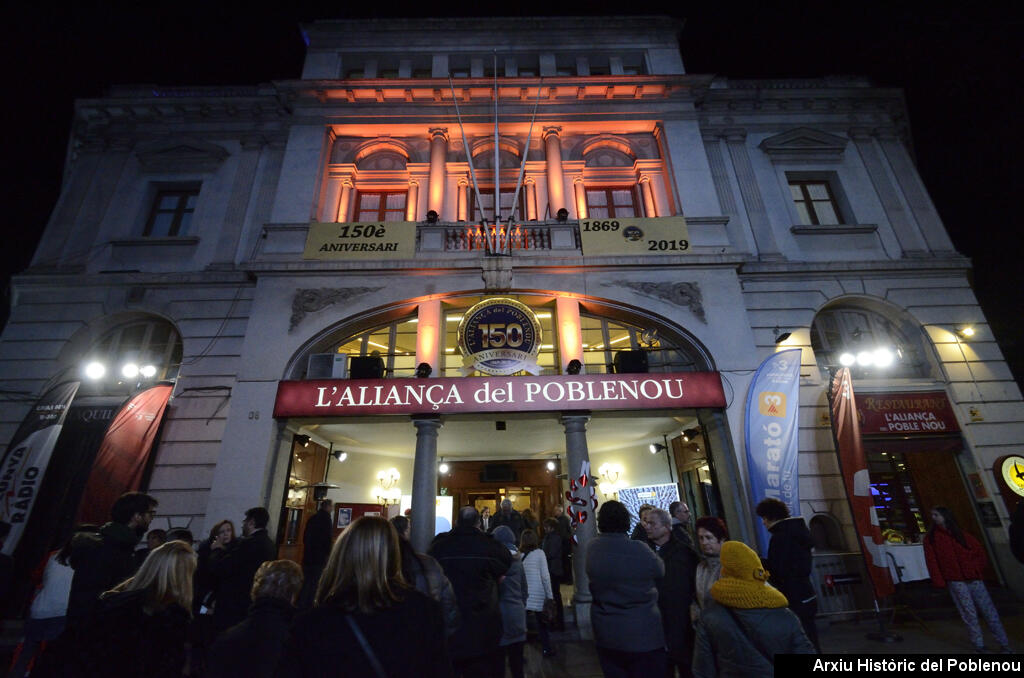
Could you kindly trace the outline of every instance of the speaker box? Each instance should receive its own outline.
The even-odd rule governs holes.
[[[354,356],[350,358],[349,375],[350,379],[379,379],[383,378],[384,370],[384,362],[382,358],[373,356]]]
[[[632,350],[615,352],[614,361],[615,372],[619,374],[624,373],[648,373],[648,359],[646,351]]]
[[[487,464],[482,471],[479,472],[479,478],[480,482],[513,482],[517,480],[517,473],[510,464]]]

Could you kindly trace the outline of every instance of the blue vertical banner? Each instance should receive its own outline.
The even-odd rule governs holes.
[[[775,353],[764,361],[755,374],[748,392],[745,421],[745,437],[751,506],[755,507],[761,500],[769,497],[778,499],[785,503],[794,517],[800,514],[798,486],[798,430],[799,384],[801,349],[791,349]],[[758,519],[754,520],[762,555],[766,555],[770,536]]]

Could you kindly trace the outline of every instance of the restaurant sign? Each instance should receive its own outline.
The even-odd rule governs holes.
[[[856,393],[855,397],[862,435],[894,434],[899,435],[928,435],[956,433],[960,430],[950,402],[943,391],[929,392],[887,393]]]
[[[449,378],[279,381],[274,417],[398,415],[536,411],[671,409],[705,407],[724,407],[726,403],[720,375],[716,371],[661,374],[632,374]]]

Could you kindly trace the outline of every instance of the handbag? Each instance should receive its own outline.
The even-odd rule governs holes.
[[[557,621],[557,610],[555,600],[551,598],[545,600],[541,614],[543,620],[546,624],[551,625]]]

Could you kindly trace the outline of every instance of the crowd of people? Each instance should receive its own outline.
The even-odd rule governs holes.
[[[570,527],[560,506],[544,521],[503,501],[492,516],[466,505],[459,510],[453,530],[437,535],[426,553],[418,553],[409,541],[411,517],[360,516],[334,540],[331,502],[323,500],[303,531],[303,565],[278,559],[266,509],[255,506],[244,513],[239,536],[230,520],[219,521],[195,549],[190,531],[149,529],[158,505],[151,496],[134,491],[117,499],[104,526],[79,526],[71,539],[47,559],[25,626],[25,637],[8,675],[22,677],[119,675],[152,678],[188,676],[450,676],[481,677],[524,676],[524,648],[533,629],[544,659],[558,654],[551,631],[565,627],[559,586],[572,576]],[[691,526],[689,506],[676,501],[665,510],[645,504],[640,510],[641,522],[630,533],[631,513],[618,501],[605,501],[597,513],[598,534],[587,546],[585,568],[592,600],[590,616],[598,658],[605,677],[771,676],[776,653],[819,653],[814,590],[810,583],[812,542],[806,524],[778,500],[766,499],[755,510],[772,536],[765,561],[743,542],[731,540],[725,523],[718,517],[702,516]],[[947,586],[977,648],[984,647],[978,610],[1005,651],[1009,643],[981,579],[985,563],[981,544],[960,529],[948,508],[936,507],[924,546],[934,585]]]

